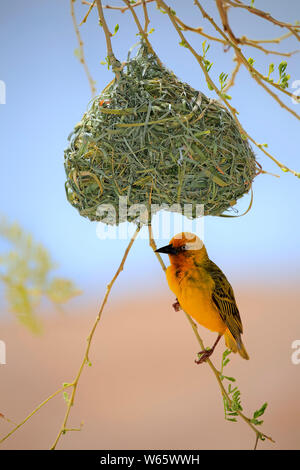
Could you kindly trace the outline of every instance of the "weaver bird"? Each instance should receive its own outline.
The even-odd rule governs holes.
[[[169,254],[170,264],[166,271],[167,282],[170,288],[177,298],[173,308],[180,307],[189,315],[201,325],[218,334],[217,340],[209,350],[200,351],[199,355],[200,359],[196,363],[201,363],[207,360],[213,352],[220,339],[224,334],[226,346],[233,352],[238,352],[245,360],[249,358],[241,338],[243,331],[242,323],[232,287],[224,274],[218,266],[210,260],[203,242],[195,235],[184,231],[172,238],[169,245],[159,248],[156,252]]]

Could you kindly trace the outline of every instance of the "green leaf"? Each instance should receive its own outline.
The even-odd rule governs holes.
[[[271,63],[269,66],[268,79],[273,72],[274,70],[274,63]]]
[[[253,414],[253,418],[257,418],[263,415],[268,405],[267,403],[268,402],[264,403],[260,409],[255,411]]]
[[[282,76],[282,75],[285,71],[287,67],[287,63],[288,62],[284,61],[280,63],[278,67],[280,76]]]
[[[224,378],[225,378],[231,382],[235,382],[237,380],[233,377],[224,376]]]
[[[115,28],[114,29],[114,34],[113,32],[112,36],[115,36],[119,29],[119,24],[116,24]]]
[[[262,425],[264,421],[263,420],[259,421],[259,420],[253,418],[253,419],[250,420],[251,423],[257,426],[260,425]]]
[[[17,223],[10,224],[3,216],[0,221],[0,237],[4,238],[12,245],[13,249],[1,255],[1,273],[0,280],[4,283],[5,289],[5,293],[10,309],[19,321],[32,332],[36,334],[40,333],[42,330],[41,322],[35,314],[35,309],[43,297],[49,294],[55,302],[59,293],[59,301],[65,301],[79,293],[71,281],[56,279],[50,282],[49,278],[52,271],[56,266],[52,261],[48,251],[40,244],[35,242],[30,234],[24,232]]]
[[[224,87],[225,89],[227,78],[228,80],[228,74],[225,74],[223,71],[219,76],[219,81],[221,85],[221,89],[222,91]]]
[[[28,289],[24,285],[18,284],[8,283],[5,290],[6,296],[10,306],[11,311],[15,314],[19,322],[29,329],[32,333],[37,334],[41,333],[42,329],[41,323],[34,313],[33,306]]]
[[[69,396],[67,392],[63,392],[63,397],[66,403],[69,404],[70,398],[69,400]]]
[[[206,46],[207,41],[205,41],[207,40],[203,41],[202,46],[203,54],[203,58],[204,58],[210,47],[210,44],[207,44]]]
[[[186,42],[183,40],[180,42],[179,41],[179,45],[183,47],[188,47]]]
[[[263,144],[258,144],[259,147],[266,147],[267,149],[268,145],[267,143],[261,143]]]
[[[50,283],[48,289],[46,290],[46,294],[52,302],[60,304],[64,303],[68,301],[75,296],[82,294],[74,285],[72,281],[60,278],[54,278]]]
[[[231,100],[232,98],[232,96],[224,93],[221,93],[221,96],[227,100]]]
[[[223,352],[223,354],[222,358],[224,359],[229,355],[231,354],[231,350],[227,349]]]
[[[213,64],[213,63],[206,59],[204,61],[205,67],[207,71],[208,72],[209,72]]]
[[[76,56],[78,60],[81,60],[82,58],[82,54],[79,48],[76,48],[74,51],[75,58]]]

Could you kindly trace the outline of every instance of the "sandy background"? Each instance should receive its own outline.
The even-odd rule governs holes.
[[[127,296],[115,302],[112,295],[95,336],[90,356],[92,367],[86,367],[81,379],[75,403],[68,426],[75,427],[84,421],[82,431],[64,435],[57,447],[63,449],[248,449],[253,447],[255,435],[246,424],[225,422],[219,388],[208,366],[194,364],[195,354],[199,349],[190,327],[182,312],[175,313],[170,307],[173,297],[167,292],[163,295],[141,299]],[[264,431],[276,440],[276,444],[262,443],[258,447],[266,449],[300,449],[299,406],[300,367],[291,363],[291,342],[300,337],[297,289],[267,290],[253,285],[246,288],[238,285],[235,289],[245,329],[244,340],[251,358],[248,362],[235,355],[228,366],[227,373],[237,377],[246,414],[251,413],[265,401],[270,403],[265,415]],[[65,382],[71,381],[80,364],[87,336],[98,307],[96,302],[83,309],[65,314],[52,313],[44,318],[45,332],[41,337],[35,337],[11,320],[0,321],[1,337],[7,344],[7,365],[0,366],[0,412],[16,422],[20,421],[38,404]],[[65,401],[59,395],[2,445],[2,449],[48,449],[54,440],[64,415]],[[215,336],[201,329],[202,337],[211,345]],[[0,431],[2,436],[11,429],[11,425],[1,420]],[[223,347],[222,343],[213,360],[218,364]]]

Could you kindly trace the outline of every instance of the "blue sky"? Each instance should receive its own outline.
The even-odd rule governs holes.
[[[100,241],[96,235],[96,224],[82,218],[66,201],[64,185],[63,151],[67,145],[67,137],[84,112],[91,97],[88,83],[82,67],[74,54],[77,44],[69,10],[69,1],[55,0],[17,0],[13,2],[0,2],[0,79],[6,83],[7,90],[6,105],[0,105],[1,161],[0,212],[17,221],[48,247],[53,257],[60,265],[60,273],[72,278],[84,289],[102,290],[120,260],[126,241],[114,240]],[[254,203],[250,213],[238,219],[205,218],[205,242],[211,258],[221,266],[231,279],[240,282],[255,278],[272,285],[299,279],[299,218],[300,180],[290,174],[285,174],[255,148],[259,161],[265,170],[282,175],[279,179],[268,175],[259,176],[254,183]],[[286,164],[300,172],[299,145],[299,121],[283,110],[242,70],[231,93],[233,105],[239,109],[241,123],[258,142],[269,144],[269,151]],[[214,97],[207,87],[199,66],[188,50],[178,45],[179,39],[171,27],[167,15],[162,15],[152,3],[149,7],[151,25],[155,30],[151,37],[152,44],[163,62],[183,80],[210,96]],[[86,59],[100,92],[112,78],[112,73],[99,63],[106,55],[103,32],[97,24],[96,12],[93,12],[81,30],[85,46]],[[159,286],[162,276],[146,241],[142,239],[135,244],[121,287],[127,290],[153,281]],[[105,11],[111,29],[119,22],[120,28],[113,40],[114,51],[120,60],[126,59],[128,49],[137,42],[136,31],[129,13]],[[281,35],[284,31],[234,9],[230,15],[235,34],[256,38],[270,38]],[[293,22],[300,17],[300,3],[293,0],[256,0],[257,7],[268,10],[277,18]],[[177,0],[169,3],[187,24],[201,26],[208,32],[214,32],[195,8],[192,0],[181,1]],[[208,58],[214,63],[211,76],[216,77],[222,72],[230,73],[233,67],[231,51],[224,53],[221,46],[211,43]],[[247,48],[245,54],[256,59],[255,64],[263,73],[267,73],[269,63],[274,62],[276,66],[283,59],[276,56],[265,56],[262,52]],[[291,82],[300,79],[300,55],[295,55],[289,61],[288,73],[292,76]],[[295,38],[289,38],[280,45],[282,52],[299,48]],[[75,4],[78,19],[83,18],[87,8],[78,0]],[[187,34],[194,46],[201,49],[202,36]],[[213,1],[204,0],[202,5],[214,14]],[[238,209],[246,208],[250,199],[247,195],[238,205]],[[286,103],[300,114],[300,107],[283,98]],[[116,6],[122,2],[110,1]]]

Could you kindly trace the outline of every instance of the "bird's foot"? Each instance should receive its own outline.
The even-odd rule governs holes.
[[[195,360],[196,365],[197,364],[201,364],[207,361],[213,353],[214,352],[214,348],[210,348],[212,349],[204,350],[200,351],[198,354],[198,360]]]
[[[219,334],[212,348],[210,348],[203,350],[198,353],[198,360],[194,360],[196,364],[200,364],[207,361],[213,353],[221,337],[221,335]]]
[[[181,307],[178,301],[178,299],[176,299],[175,303],[172,304],[173,308],[174,308],[175,312],[177,312],[181,310]]]

